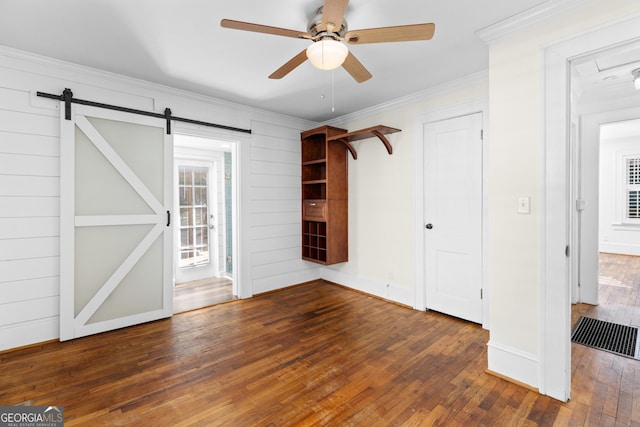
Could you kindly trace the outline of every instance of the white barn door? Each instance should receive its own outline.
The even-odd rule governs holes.
[[[172,233],[169,225],[172,202],[172,136],[166,134],[164,120],[115,111],[73,104],[71,121],[61,117],[61,203],[60,340],[66,340],[172,316]]]
[[[482,324],[482,136],[482,113],[476,113],[464,116],[426,124],[424,131],[424,168],[425,258],[426,308]]]

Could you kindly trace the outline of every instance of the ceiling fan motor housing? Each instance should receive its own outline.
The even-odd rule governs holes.
[[[332,38],[336,40],[342,40],[347,32],[348,28],[346,20],[344,18],[341,26],[339,31],[335,31],[331,32],[322,24],[322,17],[323,7],[321,6],[317,11],[315,15],[310,20],[307,27],[307,31],[312,37],[316,41],[328,37]]]

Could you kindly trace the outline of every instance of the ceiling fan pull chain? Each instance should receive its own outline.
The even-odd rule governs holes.
[[[334,113],[335,111],[335,101],[334,82],[334,75],[335,71],[333,70],[331,70],[331,95],[332,103],[331,112]]]

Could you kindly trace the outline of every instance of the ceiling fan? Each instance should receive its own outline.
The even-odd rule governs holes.
[[[341,66],[360,84],[373,76],[348,49],[343,41],[353,45],[371,43],[429,40],[433,37],[436,26],[432,23],[427,23],[356,30],[349,31],[344,16],[349,0],[324,0],[323,5],[318,10],[315,16],[309,21],[306,32],[226,19],[221,20],[221,26],[227,28],[297,38],[307,39],[313,41],[309,47],[298,54],[270,75],[270,79],[281,79],[308,59],[318,68],[325,69],[332,69]]]

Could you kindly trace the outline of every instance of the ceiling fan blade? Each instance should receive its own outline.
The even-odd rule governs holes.
[[[348,4],[348,0],[324,0],[322,15],[322,26],[329,32],[338,32],[343,24],[344,17]]]
[[[388,42],[415,41],[418,40],[429,40],[433,37],[435,30],[435,24],[431,23],[418,24],[399,26],[375,28],[350,31],[345,35],[345,41],[351,44],[377,43]]]
[[[359,84],[369,79],[373,76],[371,74],[355,56],[350,52],[349,52],[342,66]]]
[[[245,22],[226,19],[221,19],[220,25],[225,28],[227,28],[268,34],[296,38],[310,39],[311,35],[305,32],[281,28]]]
[[[295,56],[290,60],[274,72],[268,77],[271,79],[280,79],[284,77],[294,69],[303,63],[307,60],[306,49]]]

